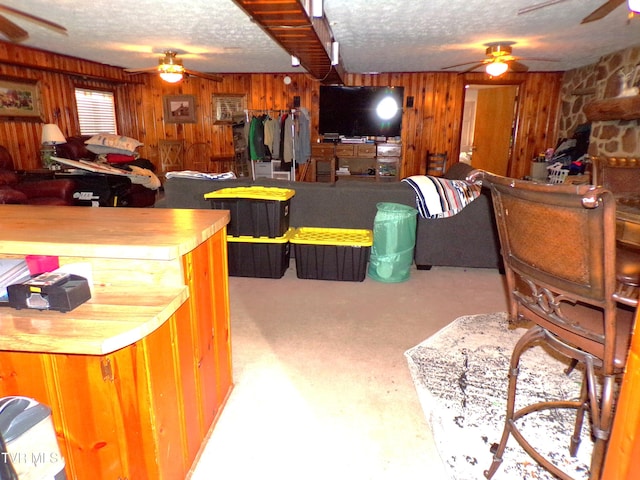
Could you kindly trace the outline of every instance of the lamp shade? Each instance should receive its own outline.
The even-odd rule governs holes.
[[[505,73],[508,69],[508,65],[507,63],[496,61],[498,62],[492,62],[487,64],[485,69],[486,73],[494,77],[497,77]]]
[[[640,0],[628,0],[628,9],[636,13],[640,13]]]
[[[55,145],[62,144],[66,143],[66,139],[61,131],[57,125],[53,124],[45,124],[42,130],[41,143],[47,145]]]

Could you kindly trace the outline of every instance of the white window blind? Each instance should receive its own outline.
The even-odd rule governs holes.
[[[114,96],[113,92],[76,88],[75,91],[77,110],[80,126],[81,135],[94,135],[100,133],[108,133],[117,134]]]

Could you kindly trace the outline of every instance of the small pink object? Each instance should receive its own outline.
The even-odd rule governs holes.
[[[57,256],[33,255],[27,255],[25,259],[31,275],[35,275],[46,272],[50,272],[59,268],[59,260]]]

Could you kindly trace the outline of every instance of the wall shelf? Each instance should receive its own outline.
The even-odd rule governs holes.
[[[584,107],[584,111],[588,120],[592,121],[615,120],[629,120],[640,119],[640,95],[635,95],[637,96],[608,98],[591,102]]]

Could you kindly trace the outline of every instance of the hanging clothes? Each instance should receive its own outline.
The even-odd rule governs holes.
[[[281,161],[285,160],[284,152],[285,146],[285,134],[286,130],[285,125],[288,115],[287,113],[281,115],[279,119],[280,127],[280,142],[278,152],[279,150],[279,157]]]
[[[283,164],[283,169],[289,170],[294,159],[294,145],[293,143],[294,139],[293,135],[294,121],[294,117],[288,114],[284,120],[283,127],[284,132],[281,138],[283,139],[282,155],[281,160]]]
[[[266,159],[266,153],[264,139],[264,116],[260,117],[253,116],[251,122],[249,140],[251,159],[254,161],[261,161]]]
[[[276,133],[276,128],[278,124],[277,120],[268,115],[264,122],[264,144],[271,154],[271,158],[278,158],[276,151],[274,148],[274,137]]]
[[[281,133],[282,129],[281,122],[281,115],[279,115],[277,119],[273,119],[272,124],[274,128],[273,138],[272,151],[273,157],[277,159],[282,159],[280,150],[281,142]]]
[[[296,120],[296,130],[295,128],[296,135],[294,143],[296,164],[300,164],[307,163],[311,156],[310,124],[310,116],[308,110],[305,108],[300,108],[297,115],[295,116]]]

